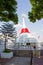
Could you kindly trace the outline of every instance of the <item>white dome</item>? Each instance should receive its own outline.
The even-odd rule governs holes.
[[[27,43],[28,42],[33,43],[37,43],[38,42],[36,38],[32,37],[31,34],[23,34],[19,36],[19,42],[22,43]]]

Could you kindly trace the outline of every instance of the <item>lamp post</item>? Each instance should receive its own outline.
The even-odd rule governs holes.
[[[31,58],[30,65],[32,65],[33,56],[33,52],[32,47],[30,47],[31,49]],[[33,46],[34,50],[36,47],[37,46]]]
[[[33,53],[31,45],[30,46],[30,50],[31,54],[30,65],[32,65],[33,55]]]
[[[30,46],[30,55],[31,53],[30,65],[32,65],[33,55],[33,49],[37,48],[35,47],[37,46],[33,46],[29,45],[32,43],[27,43],[27,46]],[[33,48],[32,49],[32,47],[33,47]]]
[[[28,46],[30,46],[30,55],[31,53],[30,65],[32,65],[33,55],[33,53],[31,45],[30,44],[32,43],[27,43]]]
[[[31,51],[31,58],[30,65],[32,65],[33,55],[32,49]]]

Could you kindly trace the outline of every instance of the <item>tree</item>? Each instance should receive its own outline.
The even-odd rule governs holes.
[[[39,19],[43,18],[43,0],[30,0],[32,7],[32,8],[31,12],[28,12],[28,18],[29,18],[31,22],[35,22],[37,20],[41,20]]]
[[[16,31],[14,26],[15,25],[8,22],[6,24],[5,22],[2,26],[0,31],[2,32],[5,38],[5,51],[6,49],[6,48],[7,36],[14,37],[15,34],[15,40],[16,38]]]
[[[12,21],[16,23],[18,23],[18,17],[16,11],[17,7],[17,3],[16,0],[0,0],[0,21],[4,21],[7,22],[11,20]]]

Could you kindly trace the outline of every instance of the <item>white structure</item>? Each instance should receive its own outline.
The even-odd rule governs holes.
[[[0,33],[0,53],[4,51],[5,47],[4,49],[4,42],[3,35],[4,34]]]
[[[23,25],[18,38],[19,45],[23,46],[27,46],[27,43],[30,43],[33,47],[35,44],[37,50],[38,48],[40,51],[40,44],[39,44],[37,39],[33,36],[32,35],[28,29],[25,24],[25,19],[24,21],[25,16],[24,15],[22,16],[23,20]]]
[[[9,58],[13,57],[13,52],[6,53],[4,52],[2,53],[1,54],[1,58]]]

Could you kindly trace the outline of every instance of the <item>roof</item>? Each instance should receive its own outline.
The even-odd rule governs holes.
[[[22,28],[20,34],[25,33],[29,33],[31,32],[27,29],[29,28]]]

